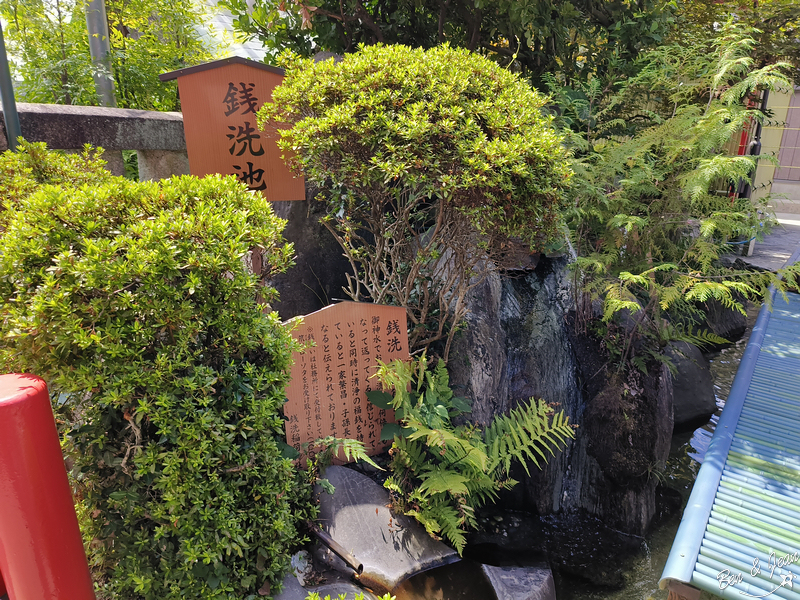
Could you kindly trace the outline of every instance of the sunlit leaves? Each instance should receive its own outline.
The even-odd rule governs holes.
[[[297,521],[312,516],[309,487],[298,484],[291,463],[281,456],[276,440],[284,437],[281,413],[294,342],[275,314],[265,314],[258,297],[271,298],[273,293],[248,269],[243,258],[255,247],[262,249],[265,271],[284,269],[291,261],[291,250],[280,237],[284,225],[261,195],[249,192],[232,178],[175,178],[161,182],[136,183],[107,175],[89,154],[70,162],[37,146],[25,146],[23,154],[0,159],[0,184],[14,192],[0,244],[0,297],[2,301],[0,357],[5,371],[32,372],[44,377],[57,400],[55,407],[64,437],[64,450],[74,459],[73,482],[81,500],[89,560],[108,596],[153,598],[242,598],[254,593],[267,580],[277,584],[288,561],[290,547],[298,540]],[[74,166],[75,173],[64,173],[65,164]]]
[[[756,32],[733,22],[727,24],[716,34],[693,41],[691,45],[670,44],[641,54],[638,75],[617,84],[619,92],[598,100],[589,148],[580,163],[580,186],[574,185],[576,208],[571,218],[584,288],[594,298],[604,298],[603,317],[607,333],[616,326],[630,330],[616,341],[623,347],[611,350],[624,360],[633,347],[643,348],[630,340],[645,336],[650,359],[658,356],[666,331],[704,343],[703,332],[682,333],[669,322],[696,322],[699,307],[711,300],[726,308],[742,312],[742,299],[762,296],[770,284],[784,286],[773,274],[724,268],[721,258],[760,235],[771,222],[764,197],[753,201],[738,195],[762,158],[737,154],[731,141],[765,119],[752,93],[789,86],[786,64],[778,63],[756,68],[753,59]],[[585,124],[576,103],[567,103],[566,115]],[[623,124],[616,116],[620,114],[629,116]]]
[[[528,461],[540,467],[574,435],[568,418],[542,401],[531,400],[496,418],[486,430],[471,425],[454,426],[450,419],[469,409],[469,401],[454,396],[444,364],[440,361],[434,369],[429,369],[425,355],[418,359],[381,364],[377,376],[385,390],[393,388],[393,408],[404,429],[395,435],[391,451],[392,461],[390,466],[393,474],[384,486],[395,494],[395,508],[418,520],[432,536],[443,535],[461,553],[465,543],[465,529],[476,526],[474,509],[497,499],[498,492],[516,484],[508,476],[511,464],[519,461],[528,472]],[[383,404],[392,396],[387,392],[378,395],[373,392],[369,397]]]

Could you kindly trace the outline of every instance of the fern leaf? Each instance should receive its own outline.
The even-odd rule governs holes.
[[[460,474],[454,471],[444,469],[440,467],[436,467],[419,476],[423,483],[419,487],[420,492],[427,496],[439,493],[462,494],[468,495],[469,491],[466,485],[467,478]]]
[[[526,457],[541,468],[537,455],[545,462],[547,461],[546,450],[554,455],[554,450],[568,438],[574,438],[574,433],[566,417],[563,412],[556,413],[541,400],[531,399],[528,403],[521,405],[506,415],[499,415],[486,431],[486,446],[491,449],[489,457],[490,469],[497,469],[501,464],[505,473],[509,472],[512,459],[520,461],[529,474]]]
[[[439,526],[436,532],[442,534],[453,546],[461,556],[466,543],[465,533],[461,526],[465,520],[454,507],[448,504],[440,503],[432,506],[426,509],[422,510],[420,516],[427,521],[436,523]]]

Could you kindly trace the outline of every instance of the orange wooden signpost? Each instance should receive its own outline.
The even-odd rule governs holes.
[[[266,101],[271,101],[273,89],[282,83],[284,70],[238,57],[232,57],[159,75],[162,81],[177,79],[184,118],[184,130],[191,174],[199,176],[215,173],[235,175],[252,190],[262,192],[269,201],[305,200],[305,188],[303,179],[292,174],[281,158],[282,151],[277,147],[278,131],[259,131],[256,122],[256,112]]]
[[[303,323],[292,332],[296,340],[315,342],[314,346],[295,354],[284,412],[287,419],[286,432],[289,444],[299,449],[301,444],[328,436],[362,440],[370,456],[383,451],[391,442],[381,442],[380,434],[383,424],[394,421],[393,411],[380,410],[366,399],[366,391],[380,388],[377,381],[369,378],[376,372],[378,361],[388,362],[395,359],[409,359],[409,354],[405,308],[354,302],[341,302],[301,318]]]

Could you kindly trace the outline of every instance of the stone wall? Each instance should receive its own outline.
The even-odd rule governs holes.
[[[140,178],[153,180],[190,173],[183,128],[183,116],[179,113],[136,110],[114,108],[47,104],[17,103],[22,136],[30,142],[45,142],[50,149],[80,150],[87,144],[104,148],[109,170],[120,176],[124,172],[121,150],[135,150],[138,155]],[[4,118],[0,123],[0,152],[8,148]]]

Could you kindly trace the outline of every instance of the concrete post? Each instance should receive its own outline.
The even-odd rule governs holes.
[[[0,96],[2,100],[3,112],[8,140],[8,146],[10,150],[15,150],[17,146],[17,138],[21,136],[21,131],[9,66],[2,30],[2,26],[0,26]],[[2,589],[2,580],[0,580],[0,590]],[[3,595],[0,591],[0,598]]]
[[[141,181],[165,179],[175,175],[187,175],[190,173],[187,151],[153,150],[137,150],[139,173],[139,178]]]
[[[114,83],[111,71],[110,51],[111,53],[107,19],[104,0],[87,0],[85,7],[86,20],[89,39],[90,52],[96,71],[94,77],[97,93],[101,106],[116,107]]]

